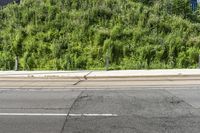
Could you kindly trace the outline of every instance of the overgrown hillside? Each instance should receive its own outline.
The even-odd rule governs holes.
[[[109,59],[110,69],[143,69],[166,68],[193,68],[197,67],[198,61],[198,57],[200,53],[200,23],[199,10],[192,12],[188,0],[24,0],[19,4],[11,4],[0,9],[0,69],[5,70],[14,70],[15,62],[19,58],[19,66],[20,70],[33,70],[40,69],[61,70],[84,69],[105,69],[106,59]]]

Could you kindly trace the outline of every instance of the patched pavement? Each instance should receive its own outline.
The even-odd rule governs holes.
[[[159,87],[151,88],[139,88],[117,89],[97,89],[97,88],[86,90],[88,89],[77,89],[45,90],[0,90],[0,132],[5,133],[82,133],[157,133],[200,133],[200,98],[198,94],[200,94],[200,87],[192,87],[170,88]]]

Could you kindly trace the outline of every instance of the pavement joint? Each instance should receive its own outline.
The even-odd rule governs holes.
[[[83,82],[87,80],[87,76],[88,76],[94,71],[91,71],[89,72],[85,75],[82,77],[85,79],[81,79],[73,84],[74,86],[79,84],[79,83]]]
[[[74,85],[74,86],[79,84],[79,83],[84,81],[86,80],[81,80],[81,79],[72,85]]]
[[[61,129],[61,132],[59,133],[63,133],[64,131],[65,126],[68,120],[68,118],[70,115],[70,113],[72,109],[75,104],[79,99],[83,93],[85,91],[81,91],[80,93],[71,105],[71,107],[70,107],[68,112],[67,113],[65,120]]]
[[[166,92],[172,96],[172,98],[170,102],[173,104],[176,103],[177,104],[179,102],[185,103],[186,104],[194,109],[195,109],[193,106],[184,100],[173,94],[169,91],[165,89],[164,89]],[[193,116],[194,116],[190,110],[189,108],[185,108],[185,110],[187,110],[190,115]],[[177,100],[174,100],[175,99]]]

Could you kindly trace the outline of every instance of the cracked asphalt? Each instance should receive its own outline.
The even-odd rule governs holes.
[[[138,88],[134,87],[119,90],[114,88],[112,90],[108,89],[78,89],[42,90],[32,90],[27,88],[26,90],[16,90],[12,89],[0,90],[0,133],[200,133],[200,87],[195,87],[189,86],[187,87],[166,87],[168,88],[158,87],[153,88],[143,87]],[[103,114],[117,114],[113,116],[103,116]],[[94,114],[90,116],[85,115],[81,116],[77,114]]]

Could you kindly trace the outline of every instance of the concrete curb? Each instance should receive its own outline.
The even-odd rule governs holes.
[[[15,78],[25,78],[23,79],[30,78],[37,78],[64,79],[92,79],[111,78],[143,78],[147,77],[151,78],[156,77],[180,77],[200,77],[200,69],[171,69],[169,70],[129,70],[109,71],[1,71],[0,74],[0,78],[6,78],[4,79]]]
[[[88,74],[91,71],[1,71],[0,74],[0,78],[25,78],[23,79],[30,78],[48,78],[52,79],[57,78],[55,79],[60,78],[75,79],[84,78],[84,76]]]

